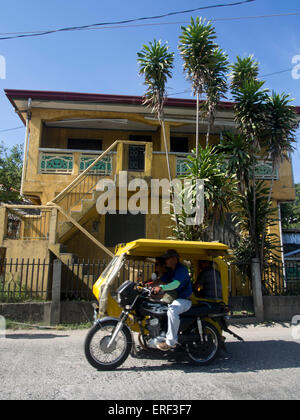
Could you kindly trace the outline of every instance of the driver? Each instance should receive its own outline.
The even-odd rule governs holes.
[[[165,342],[160,342],[157,344],[157,348],[163,351],[167,351],[173,348],[175,348],[178,340],[178,332],[180,324],[180,314],[189,310],[192,304],[191,300],[192,290],[192,283],[186,266],[180,263],[179,259],[179,255],[176,250],[170,249],[161,257],[165,259],[167,268],[171,270],[170,277],[171,280],[169,284],[159,286],[154,288],[154,293],[159,293],[162,291],[167,291],[176,290],[177,294],[177,298],[168,306],[168,329]]]

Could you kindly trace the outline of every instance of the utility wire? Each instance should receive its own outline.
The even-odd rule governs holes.
[[[189,21],[178,21],[174,22],[165,22],[155,23],[141,24],[125,25],[113,26],[93,27],[80,29],[83,30],[96,30],[125,28],[129,28],[148,27],[153,26],[174,25],[178,25],[189,24]],[[231,17],[227,18],[223,18],[209,19],[210,22],[220,22],[245,20],[254,19],[271,18],[276,17],[280,17],[299,16],[300,12],[294,12],[296,13],[273,14],[268,15],[250,16]],[[0,35],[9,35],[15,33],[0,33]]]
[[[12,131],[24,128],[24,126],[18,126],[18,127],[7,129],[0,130],[0,133]]]
[[[191,13],[202,10],[221,8],[243,5],[249,3],[257,1],[255,0],[244,0],[240,1],[226,4],[220,4],[200,7],[198,8],[181,11],[173,12],[166,13],[166,14],[148,17],[143,17],[130,19],[114,22],[104,22],[87,25],[68,27],[58,29],[39,32],[24,33],[10,36],[0,37],[0,40],[5,40],[31,37],[35,37],[52,34],[53,33],[73,31],[93,28],[111,25],[119,25],[136,22],[149,20],[160,19],[166,17],[182,14]]]
[[[212,22],[233,21],[245,20],[258,19],[268,18],[281,17],[300,16],[300,12],[293,12],[291,13],[272,14],[264,15],[247,16],[233,17],[224,18],[208,19]],[[175,22],[166,22],[154,23],[140,24],[112,26],[93,27],[83,28],[77,30],[91,30],[108,29],[129,28],[144,27],[151,26],[174,25],[188,24],[188,21],[177,21]],[[35,30],[37,31],[21,32],[0,32],[0,36],[12,35],[29,34],[42,34],[46,30]]]
[[[290,72],[294,69],[292,68],[291,68],[284,70],[275,72],[273,73],[263,75],[260,77],[268,77],[279,74]]]

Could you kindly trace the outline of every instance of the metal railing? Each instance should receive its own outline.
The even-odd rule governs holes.
[[[0,262],[0,302],[17,302],[34,301],[51,300],[52,283],[53,273],[53,263],[47,260],[33,259],[5,259]],[[61,300],[78,300],[93,301],[95,298],[92,292],[93,285],[97,280],[106,267],[110,260],[85,260],[70,260],[65,264],[61,264],[61,273],[60,296]],[[129,279],[137,282],[139,274],[143,280],[149,279],[154,270],[154,264],[148,263],[141,261],[127,261],[119,274],[115,286],[116,288],[125,281]]]
[[[263,295],[270,295],[287,296],[300,295],[300,260],[285,260],[284,265],[282,262],[278,261],[269,264],[265,269],[262,275],[263,291]]]
[[[73,261],[68,261],[63,267],[61,293],[62,300],[76,300],[80,299],[87,300],[94,300],[95,298],[92,292],[93,283],[94,284],[110,261],[104,260],[95,261],[81,259],[75,262]],[[123,267],[120,272],[115,283],[115,288],[110,292],[114,293],[117,287],[127,280],[136,281],[140,278],[143,280],[149,280],[154,270],[154,264],[141,261],[128,261]]]
[[[0,302],[19,302],[49,300],[51,292],[49,279],[50,279],[51,264],[45,259],[20,259],[5,259],[0,262]]]
[[[6,205],[2,206],[6,209],[6,225],[4,228],[4,239],[11,239],[16,240],[20,239],[27,240],[47,240],[49,236],[50,221],[52,209],[53,208],[44,206],[16,205]]]
[[[51,300],[53,264],[46,259],[5,259],[0,262],[0,302],[18,302],[42,300]],[[61,300],[80,300],[91,301],[95,299],[92,290],[94,284],[111,260],[72,260],[62,264],[61,283]],[[278,262],[269,265],[263,274],[263,291],[264,295],[274,296],[279,295],[287,296],[300,295],[300,261],[289,261],[284,264]],[[127,261],[119,274],[115,285],[115,289],[126,280],[136,281],[139,279],[146,280],[150,279],[154,269],[154,263],[139,261]],[[243,277],[237,267],[232,265],[230,269],[229,281],[230,297],[248,297],[252,296],[251,282],[247,276]]]

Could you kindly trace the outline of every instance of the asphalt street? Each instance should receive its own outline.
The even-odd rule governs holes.
[[[81,399],[114,400],[176,400],[203,400],[212,399],[241,400],[286,399],[291,400],[300,399],[300,341],[296,341],[292,334],[292,330],[289,324],[256,325],[230,327],[246,340],[242,344],[226,333],[228,354],[224,353],[209,366],[200,368],[161,353],[157,357],[139,358],[129,357],[121,367],[111,372],[99,372],[89,365],[84,356],[83,345],[87,330],[67,331],[47,330],[7,331],[6,338],[0,339],[0,399],[21,400],[41,399],[54,400],[77,400]]]

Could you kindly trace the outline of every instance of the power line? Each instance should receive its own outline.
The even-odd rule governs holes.
[[[178,25],[189,24],[189,21],[178,21],[174,22],[165,22],[155,23],[141,24],[127,25],[113,26],[93,27],[81,29],[82,30],[97,30],[108,29],[129,28],[148,27],[153,26],[174,25]],[[280,17],[299,16],[300,12],[293,13],[273,14],[267,15],[249,16],[231,17],[227,18],[223,18],[209,19],[210,22],[234,21],[254,19],[271,18],[276,17]],[[14,33],[7,33],[1,34],[0,35],[5,35],[12,34]]]
[[[292,68],[291,68],[284,70],[275,72],[273,73],[263,75],[260,77],[268,77],[279,74],[290,72],[294,69]]]
[[[96,27],[78,28],[78,30],[90,30],[109,29],[128,28],[132,28],[152,26],[175,25],[188,24],[188,21],[178,21],[174,22],[168,22],[152,23],[144,24],[124,25],[104,26],[100,27]],[[234,21],[245,20],[258,19],[280,17],[299,16],[300,12],[295,12],[291,13],[271,14],[264,15],[246,16],[234,17],[222,18],[210,19],[211,22]],[[43,34],[44,30],[35,30],[37,31],[19,32],[4,32],[0,33],[0,36],[10,35],[31,34]]]
[[[25,127],[23,126],[18,126],[18,127],[7,129],[0,130],[0,133],[12,131],[17,130]]]
[[[196,11],[212,9],[229,7],[243,5],[249,3],[257,1],[255,0],[244,0],[240,1],[226,4],[220,4],[208,6],[205,6],[193,9],[175,12],[171,12],[161,15],[154,16],[148,17],[143,17],[130,19],[114,22],[104,22],[87,25],[68,27],[52,30],[24,33],[1,37],[0,40],[5,40],[31,37],[35,37],[52,34],[53,33],[74,31],[106,26],[111,25],[119,25],[141,21],[159,19],[176,15],[196,12]]]

